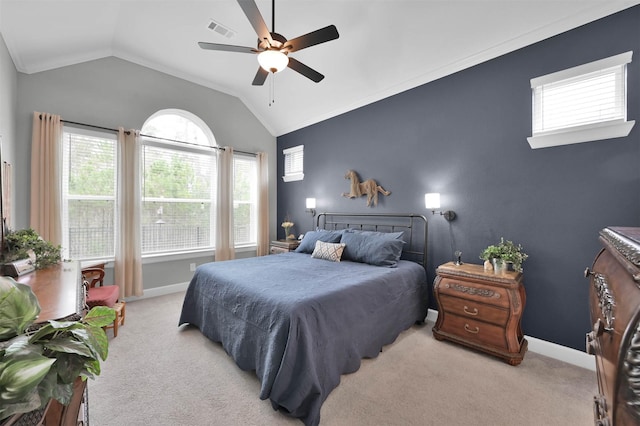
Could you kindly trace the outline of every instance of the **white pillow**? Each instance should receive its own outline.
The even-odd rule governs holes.
[[[342,243],[330,243],[317,240],[313,253],[311,255],[312,258],[316,258],[335,262],[339,262],[341,258],[344,248],[346,244]]]

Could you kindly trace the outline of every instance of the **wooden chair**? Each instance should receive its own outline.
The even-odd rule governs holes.
[[[101,268],[86,268],[82,270],[83,280],[87,289],[86,303],[89,308],[97,306],[107,306],[115,309],[116,317],[113,324],[105,328],[113,328],[114,333],[114,337],[117,337],[118,327],[124,325],[126,313],[126,304],[124,300],[119,301],[119,287],[115,285],[104,285],[104,279],[105,271]]]

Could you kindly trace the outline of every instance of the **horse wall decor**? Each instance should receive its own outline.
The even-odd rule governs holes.
[[[378,198],[378,193],[381,193],[386,196],[391,195],[391,192],[378,185],[374,179],[368,179],[361,183],[356,172],[349,169],[345,175],[345,179],[351,179],[350,192],[348,193],[342,193],[342,197],[355,198],[365,195],[367,196],[367,207],[370,207],[373,200],[373,206],[377,206]]]

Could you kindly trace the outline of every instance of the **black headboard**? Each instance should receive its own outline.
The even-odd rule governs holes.
[[[427,233],[428,229],[426,216],[413,214],[373,213],[331,213],[325,212],[318,214],[316,221],[317,228],[329,230],[351,229],[368,230],[383,232],[395,232],[404,231],[403,239],[406,244],[403,250],[402,259],[409,260],[419,263],[426,269],[427,265]]]

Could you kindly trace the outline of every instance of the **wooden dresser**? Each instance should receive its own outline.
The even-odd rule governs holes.
[[[594,397],[594,410],[595,424],[603,426],[640,425],[640,228],[609,227],[600,231],[599,238],[603,248],[596,257],[591,269],[587,268],[585,274],[589,279],[589,301],[593,330],[586,335],[586,352],[595,355],[599,394]]]
[[[294,251],[300,244],[300,240],[290,239],[288,240],[281,240],[271,241],[270,248],[270,254],[276,254],[289,252]]]
[[[484,271],[483,265],[467,264],[457,265],[451,262],[439,266],[434,284],[434,294],[439,307],[438,319],[433,329],[434,337],[439,340],[447,339],[502,358],[511,365],[520,364],[527,349],[527,343],[521,328],[521,319],[525,304],[526,297],[521,273],[509,271],[497,275],[492,271]]]

